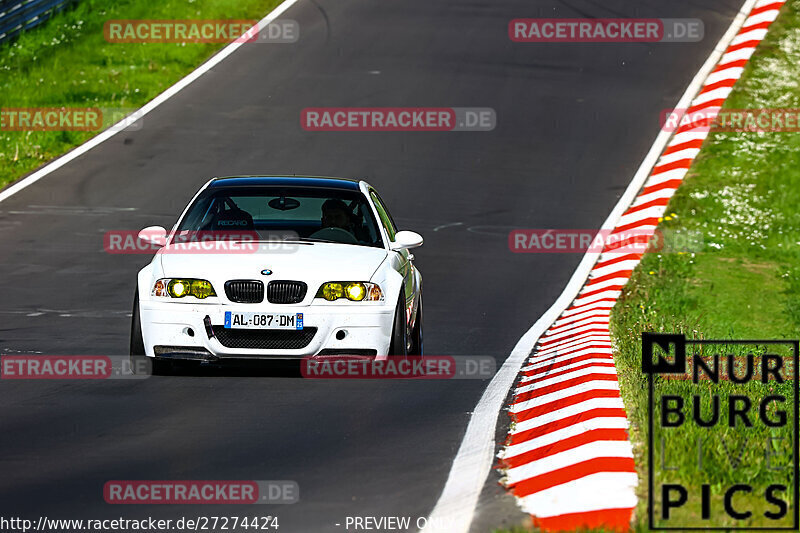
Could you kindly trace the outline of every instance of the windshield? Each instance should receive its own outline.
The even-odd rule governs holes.
[[[248,232],[257,234],[258,240],[270,241],[279,240],[298,240],[315,242],[331,242],[378,247],[384,247],[378,227],[369,204],[360,192],[331,189],[255,187],[239,187],[219,188],[207,188],[194,202],[181,222],[174,240],[199,232],[213,232],[223,238],[228,234]]]

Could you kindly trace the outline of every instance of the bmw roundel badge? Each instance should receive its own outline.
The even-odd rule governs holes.
[[[273,271],[269,269],[265,269],[261,271],[261,274],[267,276],[272,274],[273,272]]]

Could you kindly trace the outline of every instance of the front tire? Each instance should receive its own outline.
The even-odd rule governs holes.
[[[406,320],[404,303],[406,298],[401,290],[397,303],[394,320],[391,344],[389,350],[389,355],[406,357],[408,354],[408,329]]]
[[[422,295],[419,296],[417,314],[411,337],[411,349],[408,355],[419,356],[423,356],[423,318]]]
[[[130,354],[132,361],[134,356],[146,356],[145,351],[140,318],[138,289],[135,294],[132,313],[130,341]]]
[[[135,294],[132,313],[131,324],[130,349],[129,356],[131,368],[134,374],[166,375],[172,372],[171,364],[167,361],[161,360],[157,358],[149,358],[146,356],[141,325],[138,290]],[[149,372],[146,369],[151,365]]]

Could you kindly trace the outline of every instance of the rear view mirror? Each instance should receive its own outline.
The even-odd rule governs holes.
[[[400,231],[396,233],[394,241],[390,243],[390,248],[393,250],[398,250],[415,248],[421,246],[423,243],[423,237],[416,232],[408,231]]]
[[[274,198],[267,203],[272,208],[277,210],[284,211],[295,209],[300,206],[300,202],[293,198],[289,198],[282,196],[278,198]]]
[[[151,226],[141,230],[138,235],[138,238],[143,241],[158,246],[165,246],[167,233],[166,229],[160,226]]]

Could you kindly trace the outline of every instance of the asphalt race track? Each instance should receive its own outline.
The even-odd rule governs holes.
[[[406,0],[402,1],[302,0],[284,15],[299,22],[301,35],[297,44],[248,44],[148,116],[141,129],[120,134],[0,204],[0,354],[127,354],[130,313],[136,273],[150,257],[103,253],[104,232],[171,224],[197,188],[214,175],[286,173],[362,177],[378,188],[400,226],[423,234],[426,245],[414,253],[425,280],[425,342],[428,355],[494,355],[499,366],[519,338],[558,296],[581,257],[577,254],[513,254],[506,245],[509,231],[519,228],[598,228],[630,180],[659,130],[659,112],[674,105],[741,5],[739,0],[605,1]],[[0,385],[0,515],[49,518],[174,517],[203,515],[278,516],[282,532],[341,531],[346,516],[427,516],[438,498],[471,413],[487,382],[481,380],[415,381],[303,380],[279,368],[250,376],[207,373],[129,381],[3,381]],[[697,17],[705,22],[705,39],[700,43],[600,44],[518,44],[508,40],[507,23],[517,17]],[[103,501],[103,483],[125,479],[295,480],[300,486],[300,503],[280,506],[110,506]],[[497,111],[497,128],[492,132],[391,133],[304,132],[299,122],[304,107],[491,107]],[[472,529],[486,532],[506,518],[492,473]]]

